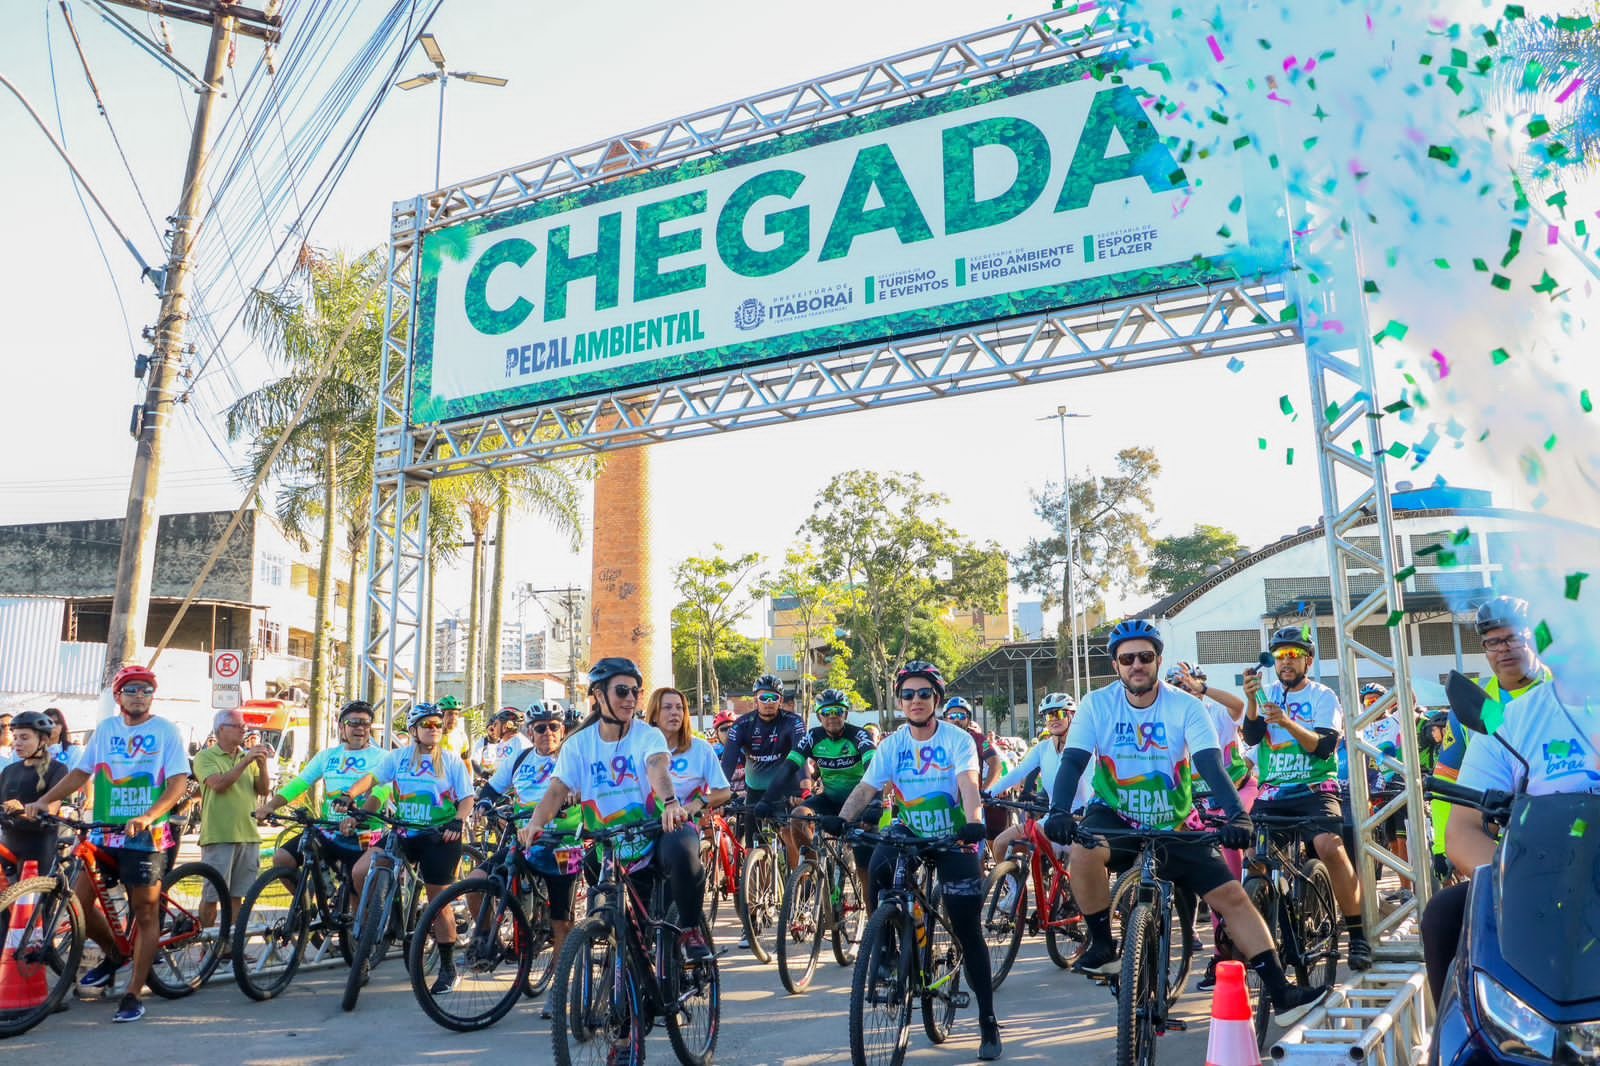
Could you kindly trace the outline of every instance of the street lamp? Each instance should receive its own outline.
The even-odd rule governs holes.
[[[417,39],[435,70],[416,75],[396,83],[398,88],[408,91],[436,82],[439,86],[439,102],[436,147],[435,188],[441,185],[442,139],[445,104],[445,91],[448,81],[453,78],[472,83],[502,88],[508,84],[508,79],[500,77],[469,72],[446,71],[444,55],[434,35],[430,33],[422,33]]]
[[[1079,665],[1079,629],[1074,592],[1075,580],[1074,565],[1078,558],[1077,539],[1074,534],[1070,494],[1070,485],[1066,433],[1066,420],[1070,418],[1086,418],[1092,416],[1068,412],[1066,405],[1058,405],[1055,413],[1036,420],[1043,421],[1057,420],[1060,430],[1063,477],[1063,495],[1068,540],[1063,587],[1064,602],[1070,645],[1071,666],[1074,700],[1081,700],[1083,695],[1082,677]],[[1083,673],[1087,673],[1088,658],[1086,650],[1083,655]],[[1028,696],[1031,704],[1032,693]]]

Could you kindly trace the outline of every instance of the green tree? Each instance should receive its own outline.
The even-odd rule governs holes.
[[[673,569],[673,583],[681,601],[675,612],[674,632],[681,628],[697,650],[698,661],[703,664],[714,664],[718,654],[734,635],[734,626],[747,615],[764,578],[757,570],[764,558],[758,553],[750,552],[732,559],[725,557],[723,545],[714,544],[711,557],[688,557]],[[720,707],[723,680],[716,669],[708,669],[712,708]],[[755,673],[734,684],[749,683],[759,672],[759,652]]]
[[[801,531],[816,547],[822,574],[848,591],[845,617],[859,659],[855,673],[874,694],[878,707],[888,712],[892,666],[904,659],[911,644],[912,624],[919,612],[953,604],[996,611],[1005,592],[1004,560],[997,550],[974,547],[937,514],[948,498],[925,487],[921,475],[857,470],[838,473],[820,493]],[[996,582],[994,561],[982,558],[986,554],[998,557],[1000,577]]]
[[[1146,576],[1146,588],[1157,596],[1168,596],[1197,583],[1215,568],[1248,551],[1235,534],[1213,525],[1196,524],[1190,533],[1161,538],[1152,545]]]
[[[1070,479],[1067,493],[1047,482],[1044,491],[1032,494],[1035,512],[1050,529],[1048,536],[1030,539],[1022,551],[1013,557],[1018,585],[1042,595],[1047,608],[1062,604],[1079,611],[1103,607],[1105,594],[1115,586],[1125,593],[1133,593],[1147,574],[1144,559],[1155,543],[1147,522],[1154,509],[1152,489],[1160,473],[1160,464],[1152,449],[1131,446],[1118,452],[1115,475]],[[1061,662],[1070,662],[1070,629],[1065,611],[1058,638]],[[1064,667],[1060,682],[1065,684],[1071,669]],[[1078,602],[1078,597],[1087,595],[1087,602]]]
[[[734,631],[725,631],[709,662],[701,657],[703,650],[700,644],[691,606],[685,601],[676,605],[671,613],[671,638],[674,676],[678,679],[699,678],[697,685],[681,680],[678,686],[692,693],[691,700],[694,708],[716,707],[704,698],[707,681],[719,691],[747,686],[761,671],[762,661],[760,643]]]
[[[370,491],[372,442],[384,320],[384,254],[377,249],[353,256],[304,247],[294,270],[278,289],[254,291],[246,303],[245,324],[274,360],[285,368],[284,375],[238,398],[225,413],[225,428],[230,440],[249,439],[244,480],[255,480],[280,436],[288,438],[270,473],[277,486],[275,513],[287,533],[306,548],[315,541],[320,549],[311,665],[309,722],[312,753],[323,745],[335,666],[332,650],[332,617],[336,587],[334,559],[340,514],[360,510],[360,498]],[[305,416],[291,427],[292,416],[310,393],[312,398]]]
[[[808,543],[788,548],[783,565],[774,575],[764,591],[776,598],[782,598],[794,615],[794,630],[790,638],[800,675],[799,690],[796,695],[796,707],[808,723],[813,687],[818,678],[811,670],[816,663],[818,646],[830,644],[834,639],[841,610],[848,601],[844,591],[822,575],[818,555]]]

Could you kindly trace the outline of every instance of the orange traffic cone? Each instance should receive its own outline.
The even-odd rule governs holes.
[[[20,1012],[36,1008],[48,998],[49,992],[43,961],[16,957],[23,944],[24,932],[31,921],[34,909],[33,895],[28,894],[13,902],[9,914],[9,926],[3,951],[0,955],[0,1013]],[[20,879],[24,881],[39,874],[36,863],[28,860],[23,865]]]
[[[1244,965],[1236,961],[1221,961],[1217,966],[1206,1066],[1262,1066],[1255,1037],[1250,999],[1245,983]]]

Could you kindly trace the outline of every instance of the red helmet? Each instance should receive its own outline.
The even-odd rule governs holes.
[[[114,694],[119,693],[128,683],[139,682],[148,683],[153,688],[157,686],[157,681],[155,673],[147,667],[136,664],[129,664],[122,667],[114,677],[111,688]]]
[[[720,728],[724,725],[730,725],[736,721],[736,716],[728,711],[724,710],[719,712],[714,719],[713,725],[714,729]]]

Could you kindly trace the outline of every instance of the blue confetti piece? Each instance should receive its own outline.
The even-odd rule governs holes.
[[[1231,357],[1227,365],[1227,369],[1231,372],[1237,373],[1241,371],[1245,365],[1243,361],[1237,357]]]

